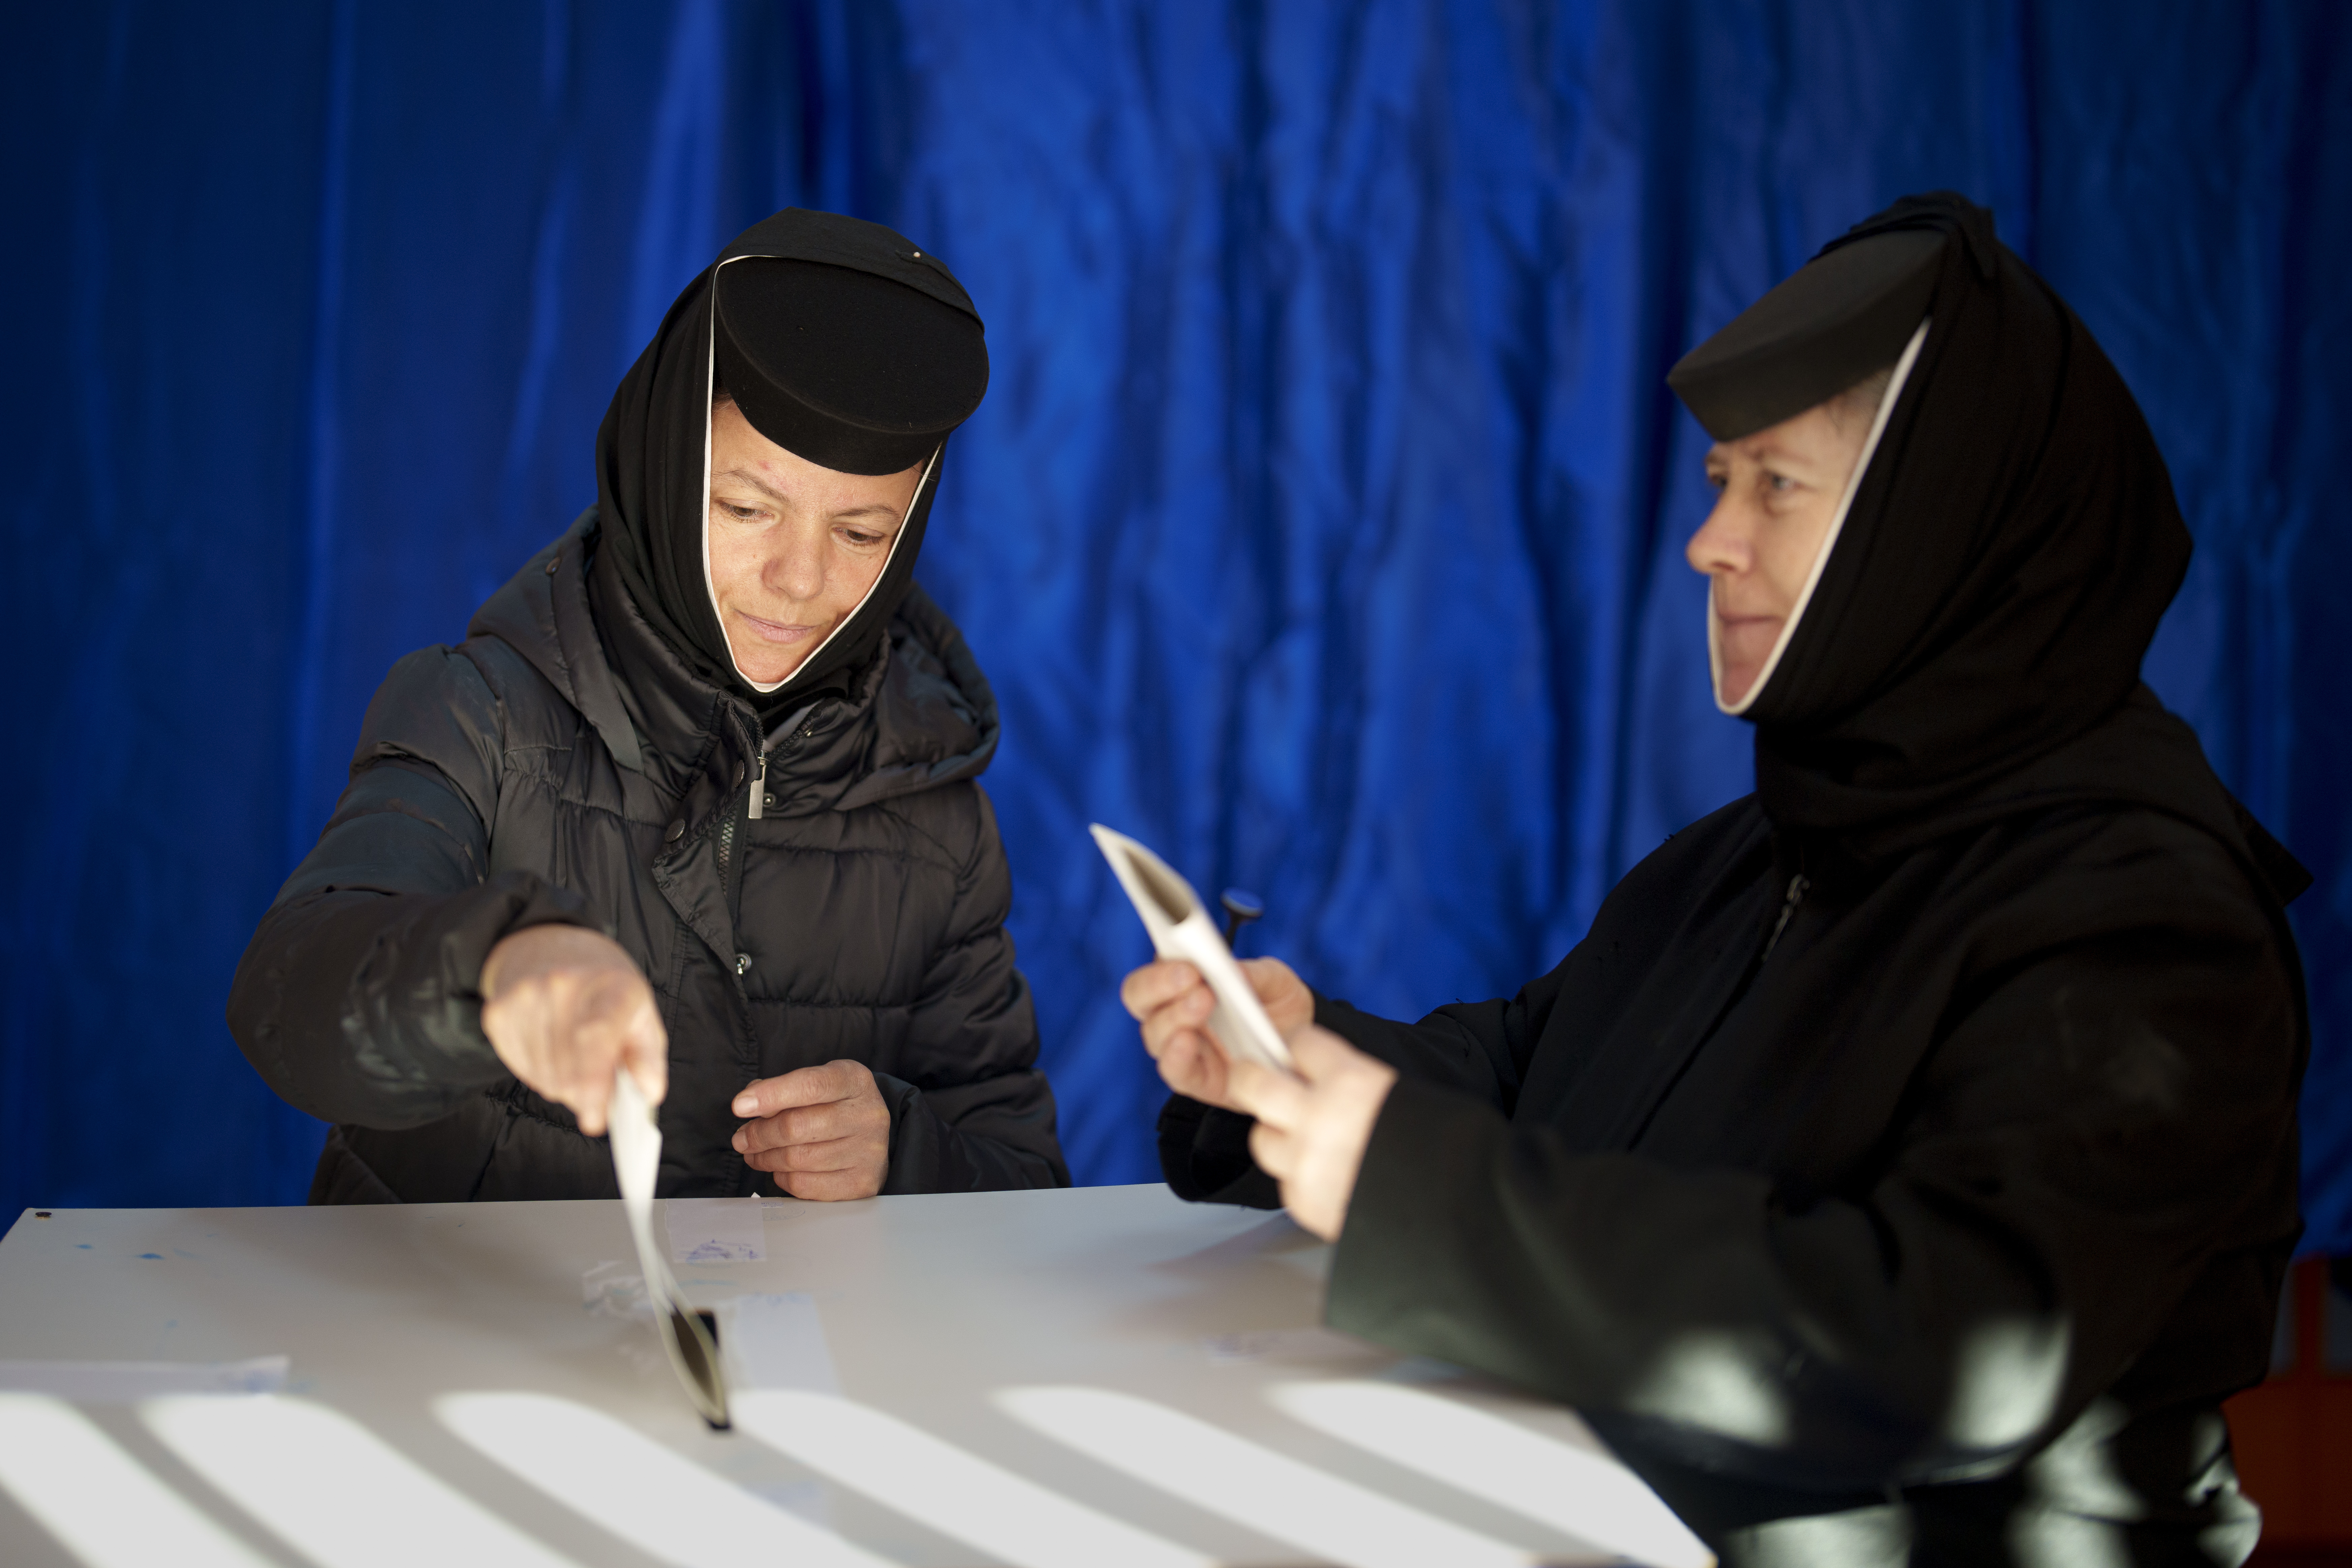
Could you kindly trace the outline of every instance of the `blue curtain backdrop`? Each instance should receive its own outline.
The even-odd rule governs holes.
[[[2003,235],[2073,300],[2139,395],[2170,460],[2199,553],[2147,668],[2232,785],[2320,875],[2297,910],[2318,1026],[2305,1123],[2313,1243],[2352,1252],[2352,728],[2339,647],[2352,534],[2338,512],[2352,376],[2352,11],[2338,4],[1381,3],[338,2],[215,7],[117,3],[13,8],[0,60],[0,333],[7,513],[5,1042],[0,1042],[0,1206],[299,1201],[320,1129],[277,1104],[243,1065],[220,1018],[229,974],[252,925],[331,809],[364,701],[395,656],[460,634],[471,608],[593,496],[590,438],[613,385],[681,284],[741,225],[788,203],[881,218],[950,258],[987,315],[996,377],[937,510],[921,575],[965,628],[1003,698],[1007,739],[990,778],[1019,885],[1014,924],[1081,1180],[1150,1180],[1155,1089],[1113,994],[1144,943],[1083,832],[1097,818],[1140,834],[1205,887],[1249,885],[1270,907],[1257,941],[1327,988],[1397,1015],[1514,989],[1572,944],[1612,881],[1670,830],[1749,787],[1748,731],[1710,707],[1701,644],[1702,585],[1678,556],[1706,505],[1699,433],[1661,384],[1669,363],[1847,225],[1906,190],[1954,186],[1995,208]]]

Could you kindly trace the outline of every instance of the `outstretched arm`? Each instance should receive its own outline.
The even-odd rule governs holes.
[[[525,873],[487,874],[500,752],[499,701],[472,661],[458,651],[432,647],[399,661],[371,704],[347,788],[320,841],[286,884],[254,935],[234,979],[227,1016],[233,1034],[257,1071],[289,1104],[324,1120],[383,1128],[415,1126],[447,1113],[467,1093],[510,1075],[575,1110],[587,1131],[599,1130],[614,1064],[627,1060],[652,1098],[664,1088],[665,1042],[650,993],[627,954],[595,929],[577,897]]]

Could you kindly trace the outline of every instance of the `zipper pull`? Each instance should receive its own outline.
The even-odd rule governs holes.
[[[748,819],[758,820],[762,818],[768,772],[768,755],[762,749],[758,755],[756,772],[751,779],[748,795],[747,813]]]
[[[1783,904],[1759,960],[1767,959],[1787,927],[1811,885],[1807,878],[1801,873],[1792,877],[1786,892]]]

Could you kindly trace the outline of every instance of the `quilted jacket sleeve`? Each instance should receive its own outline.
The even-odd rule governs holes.
[[[933,953],[901,1065],[906,1076],[876,1075],[893,1116],[890,1167],[884,1192],[904,1193],[1066,1186],[1070,1179],[1057,1142],[1053,1092],[1036,1064],[1038,1038],[1032,1000],[1003,925],[1011,905],[1011,877],[987,795],[972,785],[978,807],[975,831],[957,879],[955,901],[945,936]]]
[[[409,655],[395,665],[368,709],[348,785],[318,843],[285,884],[251,940],[236,973],[228,1006],[230,1030],[257,1070],[289,1104],[325,1121],[390,1129],[419,1125],[448,1112],[469,1091],[507,1075],[479,1026],[478,974],[491,947],[510,931],[542,923],[593,925],[575,896],[521,872],[485,877],[501,763],[499,701],[474,663],[461,652],[436,647]]]

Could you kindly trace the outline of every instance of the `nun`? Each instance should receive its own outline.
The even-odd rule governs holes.
[[[828,1201],[892,1193],[1066,1185],[1029,995],[1003,927],[1011,883],[991,805],[976,781],[999,744],[998,706],[962,636],[913,580],[949,438],[982,401],[989,369],[981,316],[947,266],[889,228],[836,215],[788,208],[746,231],[686,289],[614,395],[596,440],[597,502],[482,605],[460,645],[421,649],[395,664],[365,713],[347,788],[320,839],[266,913],[236,972],[227,1016],[247,1059],[289,1103],[331,1124],[310,1194],[314,1204],[610,1197],[617,1186],[602,1132],[617,1069],[660,1104],[663,1195],[783,1194]]]
[[[1296,1078],[1224,1061],[1202,1030],[1209,997],[1189,968],[1160,963],[1130,975],[1123,994],[1175,1095],[1160,1121],[1167,1177],[1189,1198],[1275,1205],[1333,1242],[1327,1317],[1335,1328],[1499,1376],[1575,1406],[1728,1563],[2237,1563],[2252,1549],[2259,1516],[2236,1486],[2221,1402],[2264,1376],[2282,1277],[2297,1236],[2295,1097],[2308,1044],[2303,980],[2284,907],[2309,878],[2218,783],[2191,732],[2138,679],[2143,652],[2183,577],[2190,544],[2152,436],[2118,374],[2066,304],[1996,237],[1989,213],[1941,193],[1904,200],[1845,235],[1674,367],[1669,382],[1706,430],[1717,502],[1687,552],[1711,584],[1706,631],[1718,705],[1755,726],[1756,791],[1676,833],[1612,889],[1583,942],[1516,994],[1396,1023],[1315,993],[1278,962],[1254,962],[1251,978],[1294,1041]]]

